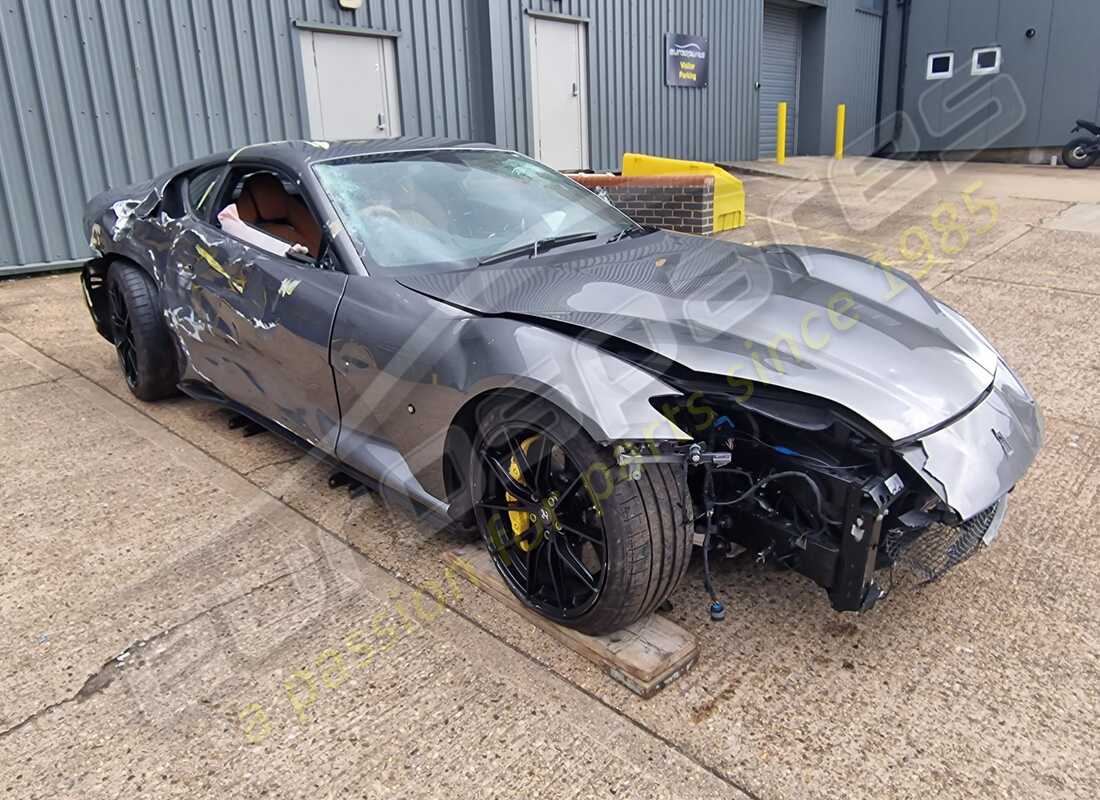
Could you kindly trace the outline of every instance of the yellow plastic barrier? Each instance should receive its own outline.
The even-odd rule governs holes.
[[[701,174],[714,176],[714,204],[713,233],[741,227],[745,224],[745,198],[743,185],[740,180],[714,164],[630,153],[623,153],[622,176],[635,176]]]

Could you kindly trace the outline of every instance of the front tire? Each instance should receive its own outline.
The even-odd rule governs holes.
[[[132,264],[117,262],[110,267],[107,284],[112,332],[120,368],[132,393],[141,400],[152,401],[176,394],[178,370],[169,331],[162,317],[156,287],[144,272]]]
[[[1083,169],[1092,165],[1100,156],[1100,152],[1086,152],[1087,148],[1094,144],[1095,140],[1090,137],[1078,137],[1066,144],[1061,155],[1063,163],[1070,169]]]
[[[685,573],[692,550],[690,497],[678,471],[668,464],[643,465],[640,481],[631,480],[614,462],[610,448],[598,446],[570,417],[545,400],[509,396],[492,401],[481,408],[470,464],[470,500],[480,533],[504,582],[526,606],[560,624],[594,635],[616,632],[652,612],[669,597]]]

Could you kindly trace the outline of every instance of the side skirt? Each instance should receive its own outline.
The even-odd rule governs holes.
[[[425,493],[423,497],[410,495],[380,481],[378,477],[367,474],[316,448],[289,430],[243,405],[228,398],[210,385],[196,381],[185,381],[177,387],[190,398],[211,403],[240,415],[258,426],[300,449],[306,455],[329,468],[347,475],[381,497],[388,506],[395,506],[421,517],[428,516],[448,526],[456,521],[449,514],[450,506]]]

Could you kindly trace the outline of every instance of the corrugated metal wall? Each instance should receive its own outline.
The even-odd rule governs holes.
[[[839,102],[846,102],[846,152],[853,155],[867,155],[875,150],[876,108],[882,19],[881,14],[859,10],[857,1],[857,8],[847,13],[847,29],[843,36],[850,44],[843,56],[843,65],[833,65],[838,68],[836,74],[842,76],[843,88],[835,91]]]
[[[251,142],[302,136],[304,128],[293,20],[396,31],[404,131],[411,135],[475,136],[476,114],[472,116],[465,36],[467,0],[367,0],[354,12],[339,9],[333,0],[0,0],[0,271],[9,266],[82,259],[89,254],[79,224],[84,199],[107,187],[141,180],[188,159]]]
[[[1100,48],[1096,47],[1100,23],[1100,3],[1095,0],[992,0],[979,4],[963,0],[924,0],[911,4],[904,82],[904,110],[909,124],[895,144],[901,151],[973,150],[996,148],[1061,147],[1070,137],[1075,118],[1100,116]],[[996,46],[1002,47],[1002,65],[998,74],[972,76],[970,67],[974,48]],[[954,52],[954,77],[943,80],[927,79],[927,55],[938,52]],[[893,113],[897,106],[896,79],[898,65],[896,49],[888,55],[890,79],[884,83],[884,116]],[[889,17],[891,43],[899,40],[903,14],[900,8]]]
[[[757,73],[762,6],[759,0],[489,0],[494,99],[494,132],[497,141],[528,152],[533,146],[532,111],[527,73],[528,25],[526,10],[584,18],[588,27],[588,64],[591,165],[595,169],[618,169],[624,150],[712,161],[748,159],[756,156],[756,95],[753,86]],[[704,89],[665,87],[663,34],[669,31],[709,36],[710,84]]]
[[[253,142],[304,136],[305,109],[295,26],[307,23],[394,33],[403,132],[408,135],[442,135],[494,141],[531,153],[533,140],[528,51],[530,12],[570,16],[586,25],[591,165],[598,169],[617,169],[624,150],[719,162],[756,157],[762,0],[365,0],[357,11],[340,10],[337,0],[0,0],[0,275],[15,266],[74,261],[89,255],[79,223],[85,199],[103,189],[144,179],[191,158]],[[709,37],[709,85],[703,89],[665,87],[663,35],[668,31]],[[830,0],[830,20],[836,4],[851,15],[851,0]]]
[[[829,154],[834,150],[837,104],[846,104],[845,152],[851,155],[867,155],[875,150],[874,122],[877,99],[881,22],[885,7],[881,0],[829,0],[828,7],[804,9],[802,13],[802,43],[798,154]]]

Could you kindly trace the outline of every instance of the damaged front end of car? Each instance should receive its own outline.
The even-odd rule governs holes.
[[[744,391],[732,392],[719,381],[679,381],[683,393],[651,400],[664,416],[697,439],[693,445],[636,444],[618,449],[619,464],[636,471],[648,462],[676,460],[683,464],[683,481],[693,509],[696,543],[703,548],[707,590],[717,599],[709,583],[712,558],[748,550],[757,560],[801,572],[825,589],[835,610],[866,611],[885,595],[891,581],[882,580],[882,570],[902,567],[922,582],[935,580],[994,540],[1005,517],[1008,494],[1036,457],[1042,434],[1042,420],[1037,405],[1003,362],[991,386],[970,408],[936,428],[895,442],[845,409],[816,397],[746,382]]]

